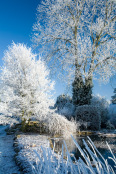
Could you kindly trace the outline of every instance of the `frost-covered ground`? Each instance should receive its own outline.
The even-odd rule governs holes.
[[[42,152],[41,147],[42,146],[44,148],[48,148],[50,145],[50,143],[48,139],[49,137],[44,135],[26,134],[22,134],[17,136],[17,142],[15,142],[16,144],[15,149],[19,148],[18,149],[19,153],[18,152],[17,160],[24,173],[32,174],[32,164],[33,166],[36,162],[37,157],[34,151],[35,150],[40,153],[39,154],[40,156]],[[18,148],[17,146],[18,143]]]
[[[18,166],[16,166],[14,159],[15,151],[14,153],[13,142],[13,136],[11,135],[6,135],[6,134],[5,130],[7,126],[0,126],[0,174],[20,174]]]

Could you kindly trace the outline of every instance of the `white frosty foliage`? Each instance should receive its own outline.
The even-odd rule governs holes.
[[[105,98],[106,97],[100,96],[99,94],[95,96],[93,94],[93,96],[91,100],[91,105],[97,106],[101,108],[99,109],[108,109],[110,104],[110,101]]]
[[[73,141],[76,146],[76,148],[80,151],[82,158],[80,156],[78,162],[73,154],[74,161],[72,161],[71,155],[68,150],[66,144],[64,140],[64,145],[62,145],[62,155],[57,155],[57,159],[55,153],[49,148],[45,148],[41,147],[42,153],[42,157],[36,150],[35,153],[37,156],[38,160],[36,164],[37,166],[32,165],[33,169],[33,173],[35,174],[42,173],[47,173],[52,174],[50,173],[65,174],[69,173],[72,174],[97,174],[115,174],[115,170],[113,170],[111,166],[108,163],[107,159],[104,158],[97,149],[89,137],[88,138],[88,144],[83,140],[83,143],[85,147],[83,150],[72,136]],[[109,157],[109,159],[111,159],[116,165],[116,158],[113,153],[110,147],[107,142],[107,145],[111,153],[112,157]],[[67,159],[65,160],[63,159],[64,155],[64,148],[66,148],[66,153]]]
[[[34,121],[35,119],[41,122],[41,124],[42,122],[45,129],[48,134],[50,133],[52,135],[59,135],[64,137],[67,138],[75,133],[76,133],[78,126],[77,128],[77,123],[75,121],[71,120],[72,121],[67,120],[67,118],[66,117],[61,115],[57,113],[55,113],[55,110],[51,111],[49,109],[49,112],[45,115],[39,116],[41,117],[32,118]]]
[[[33,40],[36,45],[42,45],[43,50],[45,57],[52,69],[52,73],[55,72],[60,74],[62,73],[67,81],[66,76],[67,75],[69,80],[73,80],[71,79],[74,78],[75,69],[85,78],[90,77],[97,78],[101,81],[107,82],[112,75],[115,74],[116,68],[116,54],[115,50],[116,44],[116,31],[115,33],[116,24],[115,22],[116,16],[115,12],[116,2],[111,0],[104,1],[102,0],[46,0],[41,2],[37,9],[37,22],[34,26],[34,35]]]
[[[63,135],[68,136],[76,131],[76,124],[68,121],[68,120],[60,115],[56,114],[55,112],[51,112],[49,107],[51,103],[52,105],[51,95],[52,89],[53,91],[54,83],[49,78],[49,71],[46,67],[44,62],[39,58],[39,60],[37,60],[37,56],[32,53],[31,49],[22,44],[17,44],[13,43],[8,49],[9,50],[5,52],[4,59],[4,65],[2,69],[1,80],[1,97],[2,99],[1,112],[8,115],[24,118],[27,120],[31,117],[36,117],[40,122],[44,122],[45,123],[47,128],[50,132],[54,134],[56,133],[60,133]]]
[[[63,137],[67,138],[71,136],[71,134],[72,134],[76,133],[77,127],[77,126],[76,122],[72,121],[68,121],[65,117],[56,113],[49,113],[51,114],[47,117],[48,121],[47,120],[49,127],[49,131],[53,134],[59,134],[63,135]]]
[[[95,95],[97,96],[93,96],[91,100],[91,105],[94,106],[98,107],[99,113],[100,111],[101,119],[101,124],[106,124],[107,120],[108,122],[109,111],[108,113],[110,102],[109,100],[106,100],[106,98],[99,95]]]
[[[4,56],[3,61],[4,59],[4,65],[2,69],[1,78],[1,97],[7,108],[8,115],[11,114],[11,115],[20,116],[26,116],[26,120],[29,116],[35,115],[39,117],[46,114],[49,109],[51,93],[52,89],[53,91],[54,83],[49,78],[49,71],[46,67],[45,63],[39,58],[39,60],[38,60],[36,55],[32,53],[31,48],[27,48],[25,45],[21,44],[17,44],[13,43],[8,49],[5,53]]]

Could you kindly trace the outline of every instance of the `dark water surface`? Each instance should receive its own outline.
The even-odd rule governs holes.
[[[112,157],[112,156],[106,144],[106,140],[107,141],[111,148],[115,156],[116,154],[116,137],[107,137],[100,135],[93,135],[89,136],[101,154],[102,154],[105,159],[108,159],[108,160],[108,162],[114,169],[114,163],[113,161],[109,159],[108,158],[108,156]],[[71,137],[70,139],[66,139],[65,141],[69,152],[75,155],[76,159],[77,159],[82,156],[81,155],[79,151],[73,141]],[[62,149],[63,140],[61,137],[60,139],[56,138],[55,139],[51,139],[52,141],[52,143],[54,147],[55,151],[61,153]],[[88,139],[87,136],[74,136],[75,139],[82,149],[86,148],[85,147],[83,144],[83,139],[87,142]]]

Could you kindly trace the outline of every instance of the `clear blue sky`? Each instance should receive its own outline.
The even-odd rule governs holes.
[[[33,25],[36,21],[36,11],[37,5],[42,1],[40,0],[0,0],[0,66],[1,66],[3,62],[2,61],[3,53],[7,48],[12,42],[13,40],[15,43],[19,43],[18,42],[27,44],[29,47],[32,44],[30,39],[31,37],[32,31],[32,27]],[[94,94],[101,94],[99,95],[104,96],[108,99],[111,99],[111,97],[113,94],[113,89],[110,83],[106,85],[101,85],[101,86],[96,82],[94,82],[94,86],[93,91]],[[60,82],[56,82],[56,92],[55,97],[63,93],[64,93],[64,84],[63,84]],[[116,84],[113,80],[113,88],[115,83],[116,86]]]

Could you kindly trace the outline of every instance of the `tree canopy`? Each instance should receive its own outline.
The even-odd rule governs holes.
[[[116,16],[115,12],[116,2],[113,0],[54,0],[43,0],[37,9],[37,21],[33,28],[34,28],[34,35],[33,40],[36,46],[42,46],[43,56],[48,63],[49,67],[52,69],[51,73],[56,73],[64,75],[65,79],[69,79],[72,84],[75,76],[82,76],[83,80],[90,79],[98,79],[102,81],[107,82],[112,75],[115,74],[116,66],[115,48],[116,40],[116,35],[115,31],[116,23],[115,24]]]
[[[13,43],[12,45],[8,47],[8,49],[5,53],[3,58],[4,64],[2,68],[1,77],[0,76],[1,82],[1,86],[0,91],[2,95],[2,99],[4,103],[6,110],[6,106],[7,104],[7,109],[8,115],[18,116],[22,118],[22,117],[27,119],[31,116],[35,116],[39,117],[46,116],[51,100],[51,93],[54,87],[54,82],[52,82],[49,78],[49,71],[46,66],[44,61],[43,61],[39,58],[38,60],[37,55],[33,54],[31,48],[27,48],[25,45],[21,44],[17,44]]]

